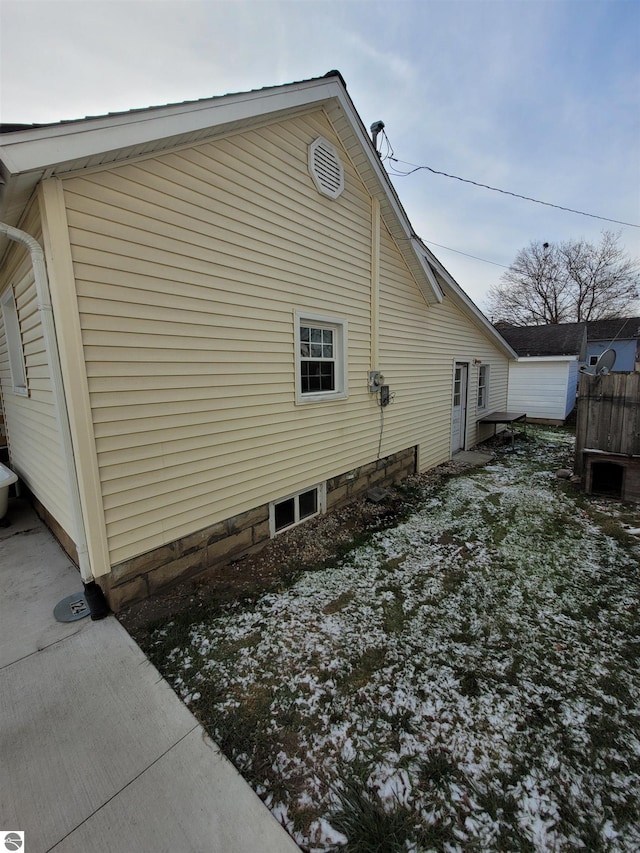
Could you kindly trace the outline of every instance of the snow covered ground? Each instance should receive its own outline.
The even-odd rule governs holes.
[[[537,430],[514,452],[502,452],[491,465],[450,480],[402,524],[378,533],[331,568],[309,572],[285,592],[268,594],[250,605],[236,604],[204,624],[168,625],[154,633],[148,653],[304,850],[460,851],[639,851],[640,847],[640,577],[638,548],[602,531],[588,505],[553,475],[570,458],[572,438],[561,432]]]

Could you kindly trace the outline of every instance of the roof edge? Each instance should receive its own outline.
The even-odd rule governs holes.
[[[373,172],[388,215],[394,215],[402,233],[401,248],[428,304],[442,303],[443,292],[436,275],[436,271],[468,311],[476,317],[479,324],[512,356],[512,351],[481,312],[415,234],[409,219],[368,133],[348,93],[346,83],[341,73],[334,69],[321,77],[243,92],[80,119],[48,125],[36,125],[0,135],[0,165],[6,178],[5,201],[10,203],[18,181],[21,188],[12,205],[12,219],[18,215],[21,201],[27,198],[30,184],[35,187],[44,174],[54,174],[57,166],[61,173],[70,166],[108,152],[132,151],[150,144],[258,118],[274,116],[299,108],[339,104],[365,155],[366,168]]]
[[[330,75],[304,81],[208,98],[72,120],[56,124],[38,125],[0,135],[0,157],[10,173],[15,175],[38,170],[112,150],[149,143],[161,138],[166,138],[261,115],[268,115],[300,105],[318,103],[335,95],[337,91],[346,91],[343,79],[338,72]],[[59,144],[64,144],[66,150],[63,158],[52,156],[60,152]]]
[[[425,244],[416,235],[415,240],[419,244],[427,262],[437,273],[449,289],[449,294],[467,314],[475,318],[483,331],[487,332],[503,352],[511,359],[517,359],[517,353],[503,337],[477,305],[473,301]]]

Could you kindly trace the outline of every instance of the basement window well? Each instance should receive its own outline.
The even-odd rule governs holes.
[[[326,492],[324,483],[296,493],[271,503],[269,509],[270,533],[272,537],[293,527],[305,520],[325,512]]]

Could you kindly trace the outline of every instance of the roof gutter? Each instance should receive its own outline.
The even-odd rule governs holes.
[[[29,252],[34,273],[36,291],[46,350],[48,357],[54,396],[57,406],[59,424],[71,495],[71,507],[73,516],[75,540],[81,577],[88,593],[87,600],[90,606],[93,618],[102,618],[95,615],[90,600],[99,588],[95,582],[91,568],[77,478],[68,412],[64,390],[57,339],[54,324],[47,271],[42,247],[34,237],[23,231],[0,221],[0,235],[23,245]]]

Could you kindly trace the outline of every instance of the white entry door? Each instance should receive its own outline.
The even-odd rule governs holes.
[[[467,416],[467,391],[468,365],[465,363],[455,363],[453,398],[452,429],[452,454],[464,448]]]

